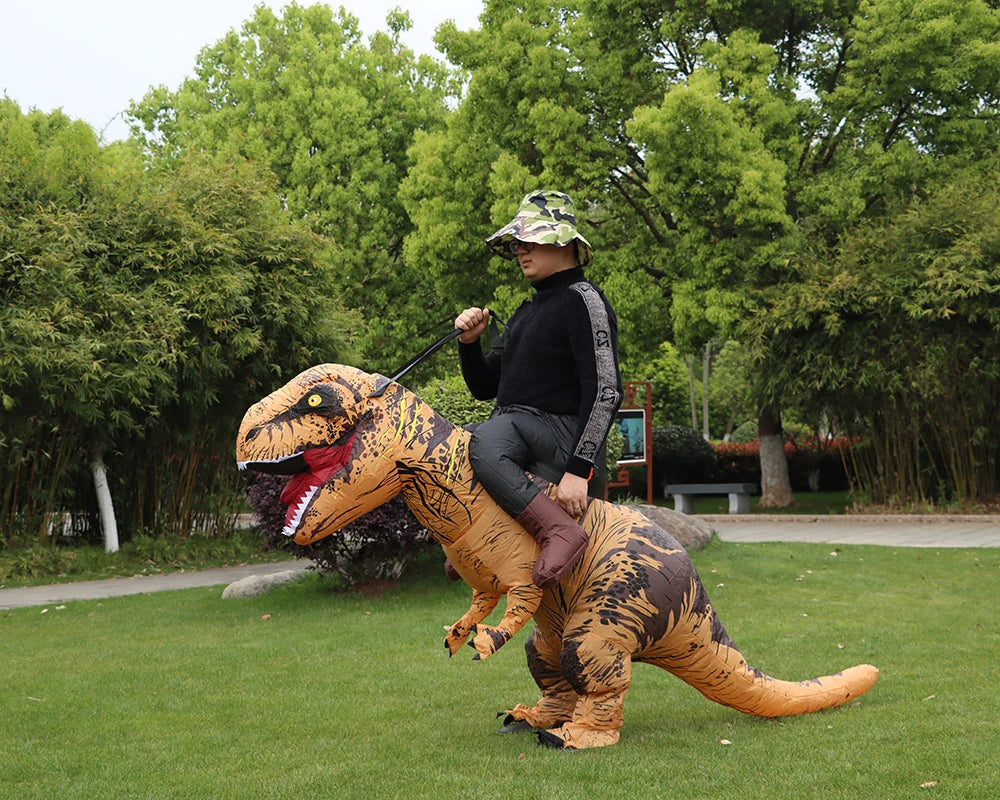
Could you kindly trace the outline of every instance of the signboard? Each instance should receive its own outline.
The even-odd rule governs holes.
[[[618,461],[618,465],[639,464],[646,463],[646,413],[644,408],[636,410],[620,410],[617,415],[616,424],[623,440],[623,446],[621,457]]]
[[[626,487],[630,484],[628,469],[630,465],[645,464],[647,481],[647,504],[653,504],[652,479],[652,432],[651,385],[649,381],[629,381],[624,383],[624,397],[615,421],[624,441],[623,451],[618,462],[618,473],[608,482],[607,487]]]

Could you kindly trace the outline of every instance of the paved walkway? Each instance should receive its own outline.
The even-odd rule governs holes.
[[[167,574],[18,588],[0,590],[0,610],[4,610],[30,606],[40,606],[79,600],[88,600],[155,592],[174,589],[208,587],[227,584],[252,575],[268,575],[288,570],[304,570],[312,563],[303,559],[291,561],[273,562]]]
[[[1000,548],[1000,515],[984,516],[791,516],[754,514],[750,515],[716,515],[699,517],[711,525],[723,541],[742,542],[794,541],[833,544],[867,544],[897,547],[960,548]],[[312,562],[296,560],[161,575],[0,590],[0,610],[177,589],[225,585],[251,575],[267,575],[291,569],[304,571]]]
[[[753,515],[717,515],[701,517],[712,525],[722,541],[743,542],[787,541],[838,544],[867,544],[900,547],[956,548],[1000,547],[1000,515],[983,515],[939,516],[931,515],[895,516],[861,515],[793,517]]]

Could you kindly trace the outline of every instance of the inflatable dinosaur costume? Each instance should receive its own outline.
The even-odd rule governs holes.
[[[636,511],[606,502],[592,501],[580,522],[591,540],[584,558],[561,583],[544,591],[531,583],[538,548],[534,540],[490,499],[474,476],[467,459],[468,432],[453,426],[410,391],[382,376],[368,374],[351,367],[326,364],[309,369],[246,411],[235,447],[240,468],[293,475],[281,499],[289,505],[285,533],[304,545],[330,534],[399,493],[441,546],[452,564],[474,591],[470,610],[449,629],[444,645],[454,655],[471,635],[477,658],[488,658],[534,616],[536,625],[526,644],[529,668],[542,693],[537,705],[510,708],[506,729],[537,729],[543,743],[572,749],[617,743],[633,662],[645,662],[668,670],[716,702],[753,715],[773,717],[804,713],[842,705],[869,690],[879,672],[871,665],[858,665],[838,674],[800,682],[776,680],[750,667],[724,631],[689,557],[673,537]],[[481,624],[506,593],[506,611],[496,625]]]

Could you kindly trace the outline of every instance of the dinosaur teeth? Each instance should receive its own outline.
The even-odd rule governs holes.
[[[310,502],[320,487],[318,484],[308,488],[295,507],[282,531],[284,535],[290,537],[294,536],[296,531],[300,524],[307,508]]]

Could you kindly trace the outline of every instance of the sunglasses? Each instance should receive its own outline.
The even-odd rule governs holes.
[[[537,243],[522,241],[513,238],[507,245],[507,248],[512,256],[517,256],[519,250],[522,250],[526,253],[531,252]]]

